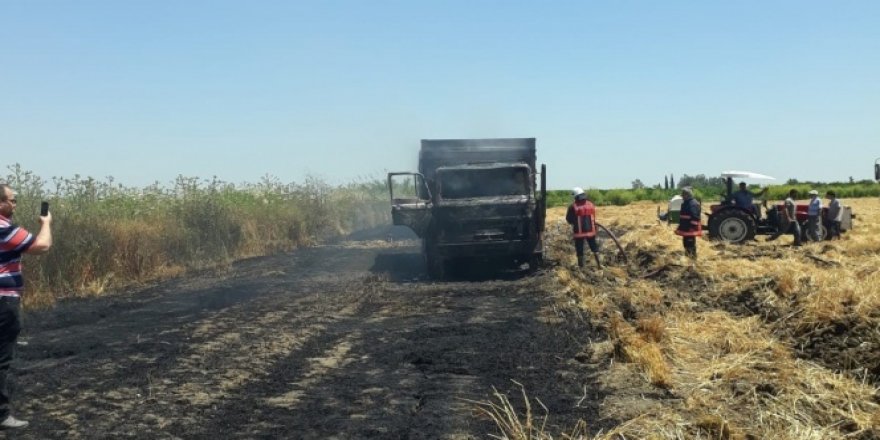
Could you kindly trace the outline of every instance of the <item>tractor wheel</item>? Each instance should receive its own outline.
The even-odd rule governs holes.
[[[710,234],[713,238],[717,238],[727,242],[737,244],[754,239],[756,232],[756,225],[752,216],[742,210],[736,209],[726,209],[714,215],[710,223]]]

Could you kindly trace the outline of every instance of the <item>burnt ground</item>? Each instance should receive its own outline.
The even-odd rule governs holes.
[[[797,357],[817,363],[833,371],[845,374],[854,379],[880,387],[880,329],[875,325],[853,318],[855,312],[847,313],[850,318],[822,324],[814,328],[799,328],[788,320],[804,307],[798,301],[798,295],[780,293],[777,281],[771,276],[757,276],[751,279],[743,278],[741,289],[732,291],[720,291],[712,278],[693,271],[680,272],[664,265],[641,277],[654,279],[663,287],[666,301],[691,299],[702,305],[698,309],[707,310],[719,309],[738,317],[758,316],[768,326],[775,336],[788,343]],[[772,257],[781,258],[784,254],[778,249],[752,250],[733,248],[740,252],[734,255],[738,258]],[[643,250],[631,250],[635,255],[636,264],[641,267],[650,266],[657,258],[658,254]],[[631,306],[617,299],[617,307],[629,321],[635,321],[637,317]],[[816,262],[819,269],[828,264],[813,254],[807,254],[803,258]],[[664,306],[646,307],[641,314],[664,313]],[[702,292],[695,296],[681,294],[696,288]],[[880,402],[880,392],[875,399]]]
[[[518,382],[549,409],[548,432],[566,431],[579,419],[596,420],[599,396],[593,367],[576,359],[591,336],[588,323],[578,318],[550,291],[544,274],[497,273],[488,279],[466,279],[439,283],[426,280],[417,241],[391,241],[387,230],[353,237],[359,240],[237,262],[222,270],[192,275],[104,298],[63,302],[51,310],[26,313],[24,341],[12,372],[14,412],[32,423],[25,431],[0,434],[21,439],[178,438],[287,438],[324,439],[377,438],[406,439],[485,438],[497,432],[493,423],[478,415],[469,400],[488,401],[494,386],[520,405]]]

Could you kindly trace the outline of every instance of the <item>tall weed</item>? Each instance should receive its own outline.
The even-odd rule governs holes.
[[[300,183],[284,183],[268,175],[258,183],[233,184],[222,180],[180,176],[169,186],[155,184],[142,188],[124,187],[110,178],[99,180],[89,177],[53,178],[50,183],[14,164],[5,179],[18,193],[19,204],[15,221],[33,232],[39,231],[38,212],[41,199],[50,201],[53,220],[54,246],[48,254],[26,258],[25,269],[27,292],[23,299],[25,307],[47,306],[60,298],[103,294],[110,289],[161,278],[188,270],[225,264],[238,258],[268,254],[313,244],[357,230],[390,223],[387,195],[383,182],[367,181],[334,187],[313,176]]]

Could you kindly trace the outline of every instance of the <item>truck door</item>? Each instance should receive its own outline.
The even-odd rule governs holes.
[[[409,226],[419,237],[423,237],[429,226],[431,218],[431,195],[423,175],[419,173],[403,172],[388,173],[388,184],[391,201],[393,225]]]

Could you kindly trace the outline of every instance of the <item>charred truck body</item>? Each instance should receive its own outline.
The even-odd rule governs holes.
[[[453,260],[468,258],[504,259],[511,262],[526,263],[534,270],[543,258],[542,234],[545,222],[546,204],[546,184],[545,165],[537,172],[535,138],[508,138],[504,139],[475,139],[421,140],[418,173],[389,173],[388,182],[391,195],[393,224],[409,226],[422,240],[423,253],[429,273],[433,278],[443,278],[448,263]],[[540,188],[535,184],[540,177]]]

